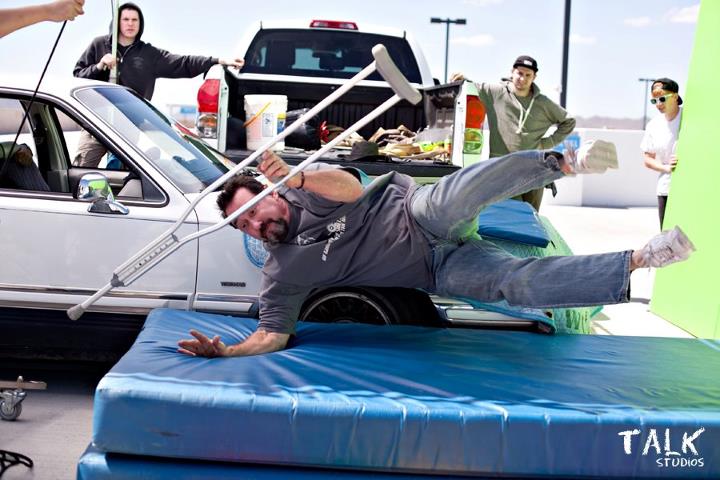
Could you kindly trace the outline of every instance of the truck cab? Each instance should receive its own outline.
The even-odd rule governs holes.
[[[423,101],[417,106],[403,101],[359,131],[360,136],[367,139],[380,128],[393,129],[401,125],[416,133],[423,129],[437,129],[450,132],[448,139],[452,147],[450,159],[443,162],[387,157],[384,161],[353,159],[353,164],[373,176],[393,170],[419,177],[437,178],[452,172],[477,158],[464,152],[467,123],[481,125],[484,114],[476,107],[479,102],[473,83],[459,82],[442,85],[432,78],[427,62],[419,46],[407,31],[380,27],[360,26],[353,22],[319,20],[302,22],[260,22],[248,32],[240,43],[238,55],[244,56],[246,64],[240,71],[219,66],[213,67],[198,93],[198,108],[197,131],[213,146],[234,160],[244,159],[251,153],[247,147],[244,124],[247,116],[243,99],[247,95],[287,95],[289,112],[312,107],[373,61],[371,48],[378,43],[385,45],[392,59],[411,84],[423,93]],[[348,127],[394,94],[388,84],[376,73],[361,82],[350,92],[320,114],[309,130],[313,136],[320,124]],[[286,149],[280,154],[291,163],[298,163],[309,156],[307,148],[299,148],[286,139]],[[335,149],[320,160],[329,163],[342,163],[348,161],[348,150]]]

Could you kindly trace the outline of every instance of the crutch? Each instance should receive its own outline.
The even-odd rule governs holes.
[[[118,0],[111,0],[112,15],[111,48],[111,52],[112,58],[116,60],[115,65],[111,68],[109,76],[109,83],[117,84],[117,72],[118,68],[117,61],[117,47],[119,32],[118,28],[119,18],[119,4]]]
[[[335,91],[299,118],[282,132],[262,146],[247,158],[203,190],[190,204],[174,225],[121,265],[114,270],[110,282],[81,303],[67,310],[67,314],[72,320],[76,320],[94,303],[113,288],[127,286],[184,244],[213,232],[232,222],[239,216],[276,190],[318,158],[350,135],[370,122],[403,99],[413,104],[419,103],[422,97],[420,92],[411,86],[392,61],[385,47],[379,43],[372,50],[374,61]],[[175,232],[203,198],[215,190],[230,178],[252,163],[264,152],[283,139],[375,71],[379,72],[390,85],[395,93],[394,95],[298,165],[291,169],[287,175],[271,187],[264,190],[250,201],[222,221],[180,239],[176,236]]]

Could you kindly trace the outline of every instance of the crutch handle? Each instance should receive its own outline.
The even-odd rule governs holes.
[[[378,44],[373,47],[372,51],[376,64],[376,68],[382,76],[390,85],[395,92],[402,98],[415,105],[420,102],[422,98],[422,94],[409,83],[405,77],[400,71],[390,57],[385,46],[381,44]]]

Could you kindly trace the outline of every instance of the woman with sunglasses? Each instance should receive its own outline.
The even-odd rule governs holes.
[[[645,166],[660,173],[657,185],[657,190],[660,225],[662,229],[666,206],[669,193],[671,175],[677,165],[676,148],[682,113],[682,98],[678,95],[679,88],[676,82],[668,78],[659,78],[652,83],[650,103],[656,106],[660,114],[648,123],[641,145],[644,156]]]

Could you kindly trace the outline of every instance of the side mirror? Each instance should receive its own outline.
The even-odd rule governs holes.
[[[109,201],[113,201],[114,197],[108,181],[106,177],[99,173],[87,173],[80,178],[76,193],[75,198],[82,201],[94,202],[98,199],[104,199]]]
[[[130,212],[128,208],[115,200],[107,178],[103,175],[99,173],[87,173],[81,177],[76,193],[75,198],[82,201],[92,202],[87,211],[91,213],[114,214],[126,215]]]

